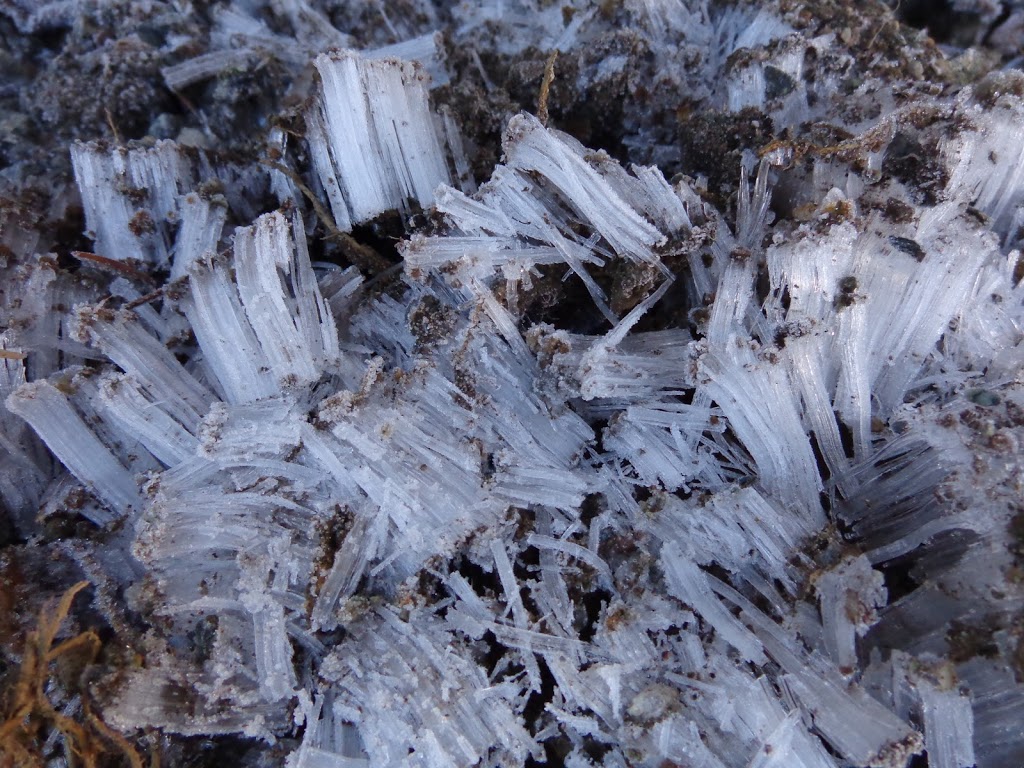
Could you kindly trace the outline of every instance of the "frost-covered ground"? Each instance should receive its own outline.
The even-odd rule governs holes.
[[[1024,763],[1024,460],[1024,75],[1019,71],[1024,12],[1016,3],[875,4],[675,0],[462,2],[0,0],[0,161],[0,715],[0,757],[14,765],[472,766],[1014,768]],[[90,584],[60,606],[43,605],[83,579]]]

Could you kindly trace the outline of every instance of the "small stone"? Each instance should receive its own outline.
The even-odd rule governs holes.
[[[150,124],[147,130],[147,134],[157,139],[169,139],[173,138],[180,128],[181,121],[179,117],[165,112],[157,116]],[[180,138],[178,143],[185,143]]]
[[[210,139],[201,131],[192,127],[184,127],[178,134],[176,139],[177,143],[183,146],[205,149],[212,146]]]

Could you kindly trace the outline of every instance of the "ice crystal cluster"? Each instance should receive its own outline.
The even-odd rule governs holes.
[[[703,768],[1008,767],[1024,760],[1024,516],[1020,440],[1024,438],[1024,78],[1013,69],[983,69],[978,49],[940,48],[880,7],[656,0],[377,5],[373,22],[342,2],[223,2],[215,11],[205,52],[187,51],[160,74],[173,91],[270,60],[309,90],[285,122],[249,126],[263,160],[250,162],[188,139],[73,143],[68,150],[89,244],[73,271],[50,235],[8,215],[3,232],[0,497],[23,544],[63,554],[92,582],[96,610],[136,654],[106,682],[101,715],[120,732],[249,737],[265,765],[311,768],[370,766],[691,766]],[[529,60],[542,108],[501,114],[500,146],[486,147],[458,82],[466,70],[496,91],[489,65]],[[14,4],[6,12],[25,34],[75,13],[76,3]],[[401,222],[393,264],[364,241],[385,216]],[[601,149],[601,120],[618,121],[615,155]],[[575,131],[571,111],[591,103],[592,122]]]

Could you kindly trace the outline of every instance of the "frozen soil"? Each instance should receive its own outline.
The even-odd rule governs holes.
[[[779,16],[806,39],[835,35],[834,55],[807,49],[806,88],[809,99],[836,99],[836,119],[781,126],[765,108],[729,109],[705,83],[705,62],[681,50],[669,78],[647,35],[636,31],[631,6],[601,1],[591,12],[608,23],[598,38],[559,54],[548,99],[549,124],[621,162],[658,166],[668,180],[680,175],[693,179],[702,196],[735,221],[740,167],[745,152],[792,151],[792,163],[779,180],[771,208],[781,231],[811,220],[807,190],[814,159],[826,155],[856,171],[864,159],[849,127],[875,121],[883,109],[944,97],[974,82],[978,101],[1024,90],[1018,73],[999,70],[1018,55],[1001,26],[1011,14],[991,13],[987,4],[900,2],[896,12],[882,2],[779,0]],[[50,2],[0,0],[0,231],[0,259],[15,267],[26,252],[51,254],[60,280],[84,286],[101,298],[120,274],[71,255],[92,250],[67,150],[75,140],[140,147],[170,138],[217,162],[248,168],[270,159],[267,134],[279,127],[294,138],[287,156],[312,188],[311,164],[302,143],[303,111],[319,84],[312,66],[282,60],[271,50],[245,68],[232,68],[174,91],[166,85],[163,70],[215,50],[212,25],[224,2]],[[451,110],[461,131],[473,176],[482,182],[502,159],[501,136],[511,115],[536,111],[550,48],[532,45],[508,53],[496,40],[472,39],[462,30],[462,5],[443,1],[428,14],[416,3],[386,2],[387,18],[365,3],[314,2],[354,48],[371,48],[439,29],[450,82],[431,91],[434,106]],[[102,542],[104,534],[78,514],[72,497],[33,531],[23,530],[0,508],[0,692],[13,689],[23,666],[26,639],[54,600],[83,577],[79,562],[70,556],[79,541]],[[906,220],[908,205],[889,187],[905,189],[914,204],[931,205],[948,180],[940,155],[942,143],[962,129],[964,118],[946,111],[921,109],[888,140],[869,202],[893,222]],[[95,660],[59,671],[54,699],[65,703],[90,688],[116,687],[120,672],[137,664],[155,617],[124,611],[97,611],[91,588],[77,596],[64,629],[68,636],[92,629],[103,643]],[[171,766],[279,766],[296,741],[286,736],[271,747],[235,736],[185,737],[153,733],[136,737],[137,752]],[[397,243],[414,226],[425,232],[440,225],[426,212],[405,220],[394,212],[353,230],[352,239],[382,258],[361,261],[323,225],[309,242],[313,260],[360,267],[385,290],[390,266],[399,262]],[[607,326],[579,282],[565,282],[559,269],[545,269],[520,299],[523,326],[546,322],[578,333],[606,332]],[[1016,671],[1024,678],[1024,623],[1000,614],[950,628],[951,659],[959,663],[1000,653],[992,637],[1014,635]],[[962,412],[955,427],[986,456],[1009,448],[996,437],[1022,424],[1006,403]],[[625,314],[647,295],[655,275],[619,262],[593,272],[616,314]],[[705,309],[682,296],[645,316],[637,330],[688,327],[698,334],[707,320]],[[266,188],[251,196],[249,210],[230,210],[227,223],[241,225],[278,206]],[[769,74],[767,99],[781,103],[799,84],[780,70]],[[703,245],[696,238],[667,245],[665,263],[685,271],[686,255]],[[865,83],[889,89],[894,101],[886,105],[843,96],[860,92]],[[39,754],[60,765],[62,746],[46,727],[40,731]],[[287,38],[298,34],[282,15],[262,9],[268,29]],[[771,56],[771,46],[739,50],[722,68],[726,73],[747,63],[746,56]],[[444,334],[443,320],[427,308],[421,334],[424,343]],[[596,622],[602,595],[580,589],[580,604],[592,606],[582,625]],[[99,765],[129,765],[112,740],[99,738],[107,750]],[[456,562],[481,588],[499,591],[495,577]],[[886,576],[890,591],[918,586],[895,566]],[[1012,521],[1019,563],[1024,560],[1024,511]],[[818,82],[841,70],[841,94],[816,90]],[[622,541],[622,552],[603,552],[610,560],[634,558],[634,542]],[[558,765],[568,747],[552,740],[547,765]],[[422,598],[431,601],[436,587],[424,572]],[[716,3],[715,13],[749,4]],[[504,33],[499,22],[487,27],[497,39]],[[599,760],[603,747],[594,741],[591,757]],[[148,277],[156,286],[167,277],[159,272]],[[17,324],[14,316],[0,318],[6,328]],[[837,548],[835,536],[820,551]]]

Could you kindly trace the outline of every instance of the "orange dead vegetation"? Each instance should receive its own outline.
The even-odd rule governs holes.
[[[90,583],[82,581],[69,588],[55,604],[48,604],[40,612],[36,629],[27,634],[18,680],[4,693],[0,718],[0,768],[33,768],[46,764],[40,748],[54,728],[59,732],[65,743],[70,767],[99,768],[104,765],[126,764],[134,768],[143,768],[142,758],[128,740],[105,724],[93,710],[86,694],[82,690],[78,716],[73,718],[61,713],[52,703],[47,692],[51,678],[51,666],[61,662],[77,664],[84,668],[94,662],[101,648],[100,638],[91,630],[54,645],[60,627],[68,615],[74,597]]]

